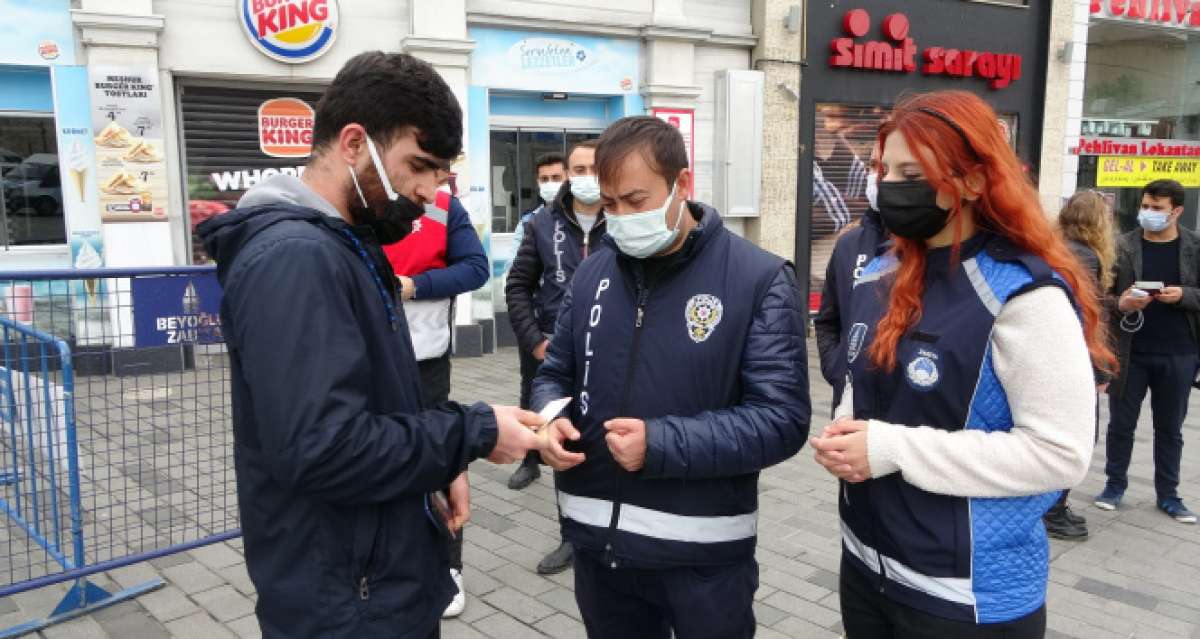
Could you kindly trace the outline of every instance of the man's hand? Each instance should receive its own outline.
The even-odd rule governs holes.
[[[456,532],[461,530],[470,519],[470,490],[467,471],[463,471],[450,485],[447,490],[447,497],[452,513],[452,519],[450,523],[451,530]]]
[[[532,355],[539,361],[544,361],[549,344],[549,340],[543,340],[533,351]]]
[[[1129,287],[1120,297],[1118,303],[1119,310],[1123,313],[1130,313],[1144,309],[1155,299],[1149,295],[1139,297],[1132,295],[1133,287]]]
[[[580,439],[580,434],[566,417],[554,420],[539,432],[540,454],[544,462],[557,471],[564,471],[576,466],[585,460],[585,454],[567,451],[563,446],[566,440],[576,441]]]
[[[539,447],[539,439],[533,430],[541,426],[541,418],[538,414],[511,406],[492,405],[498,429],[497,443],[487,459],[493,463],[506,464],[524,458],[528,451]]]
[[[401,285],[401,297],[403,301],[407,301],[411,299],[415,296],[415,282],[410,278],[406,276],[400,275],[398,279]]]
[[[609,448],[614,458],[621,467],[630,472],[640,471],[644,465],[647,445],[646,438],[646,425],[644,421],[639,419],[620,418],[607,421],[604,425],[607,431],[606,440]]]
[[[1176,286],[1171,286],[1162,288],[1159,294],[1153,297],[1154,300],[1167,304],[1177,304],[1182,299],[1183,293],[1183,288]]]
[[[868,423],[860,420],[841,420],[827,426],[820,437],[811,437],[810,442],[815,451],[815,459],[832,474],[851,483],[858,483],[870,478],[871,474],[867,454],[867,437]]]

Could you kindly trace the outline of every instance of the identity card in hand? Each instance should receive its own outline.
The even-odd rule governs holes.
[[[539,415],[541,418],[543,426],[548,424],[557,417],[566,406],[572,401],[572,397],[564,397],[550,402],[540,411]]]

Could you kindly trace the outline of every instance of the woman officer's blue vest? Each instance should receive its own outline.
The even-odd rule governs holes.
[[[855,418],[952,430],[1008,431],[1014,426],[1008,400],[991,363],[990,337],[997,314],[1008,299],[1044,285],[1063,285],[1044,261],[1018,251],[1003,239],[983,231],[961,246],[958,261],[951,266],[950,248],[929,251],[921,320],[898,343],[896,368],[889,374],[873,366],[868,351],[888,302],[895,259],[890,253],[875,260],[854,285],[846,356],[852,382]],[[1048,567],[1048,541],[1040,517],[1057,500],[1058,492],[1015,498],[962,498],[926,492],[908,483],[899,472],[858,484],[843,483],[840,503],[844,548],[851,564],[877,581],[880,591],[896,602],[942,618],[979,623],[1012,621],[1035,611],[1044,604]]]

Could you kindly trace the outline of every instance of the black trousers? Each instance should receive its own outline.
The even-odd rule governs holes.
[[[449,400],[451,372],[451,361],[450,354],[448,350],[443,356],[418,362],[423,400],[425,406],[432,407]],[[463,531],[459,531],[455,538],[449,540],[450,567],[461,572],[463,568],[462,552],[463,546]]]
[[[1182,426],[1187,413],[1188,401],[1197,363],[1197,355],[1147,354],[1134,352],[1122,373],[1124,390],[1120,396],[1110,396],[1110,420],[1106,445],[1107,458],[1106,471],[1108,485],[1124,492],[1128,485],[1128,470],[1134,444],[1134,435],[1144,398],[1149,390],[1153,422],[1153,437],[1154,481],[1158,500],[1177,497],[1183,446]]]
[[[843,557],[841,568],[840,600],[843,623],[847,639],[1041,639],[1046,633],[1046,611],[1044,606],[1029,615],[1009,622],[994,624],[977,624],[944,619],[893,602],[880,593],[869,579]]]
[[[530,410],[531,392],[532,381],[536,376],[542,362],[523,349],[518,348],[519,353],[520,371],[521,378],[520,383],[520,390],[519,407],[525,409]]]
[[[671,639],[673,630],[676,639],[737,639],[754,637],[756,628],[752,600],[759,584],[758,563],[752,558],[732,565],[687,567],[665,570],[612,569],[585,553],[577,551],[575,561],[576,598],[588,636],[593,639]]]

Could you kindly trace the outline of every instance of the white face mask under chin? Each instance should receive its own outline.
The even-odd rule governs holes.
[[[686,201],[680,202],[678,214],[673,228],[667,228],[666,213],[675,197],[676,187],[673,187],[665,202],[658,208],[643,212],[621,215],[610,215],[606,217],[607,231],[621,252],[633,258],[642,259],[653,256],[672,244],[677,239],[683,216],[687,214]]]

